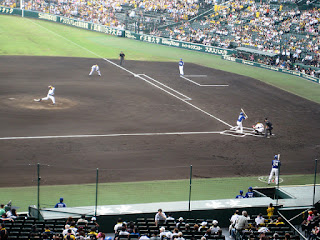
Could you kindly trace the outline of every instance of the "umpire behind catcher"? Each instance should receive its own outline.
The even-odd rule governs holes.
[[[266,124],[265,129],[265,137],[270,138],[268,135],[268,131],[269,132],[271,137],[272,133],[272,129],[273,129],[272,123],[267,119],[269,118],[265,118],[265,126]]]

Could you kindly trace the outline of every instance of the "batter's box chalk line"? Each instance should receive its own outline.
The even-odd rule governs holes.
[[[238,129],[236,132],[235,127],[233,127],[228,130],[223,130],[225,131],[220,132],[220,134],[225,135],[237,137],[243,137],[247,136],[260,137],[264,137],[261,135],[257,135],[254,130],[255,129],[251,128],[243,127],[243,132],[241,133]]]
[[[269,176],[261,176],[257,178],[259,179],[258,180],[261,182],[268,183],[268,180]],[[271,184],[275,184],[275,178],[273,177],[271,181]],[[279,183],[282,183],[284,181],[283,178],[280,177],[279,179]]]

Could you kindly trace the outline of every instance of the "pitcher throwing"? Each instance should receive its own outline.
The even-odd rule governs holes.
[[[43,100],[46,100],[51,99],[53,105],[55,105],[55,99],[54,95],[55,91],[55,87],[54,87],[50,85],[47,87],[49,88],[48,92],[47,97],[38,99],[34,99],[34,101],[39,102]]]

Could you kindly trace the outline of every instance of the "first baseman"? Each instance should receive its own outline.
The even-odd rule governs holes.
[[[183,70],[184,66],[184,62],[182,61],[182,57],[179,62],[179,67],[180,75],[184,75],[184,68]]]
[[[275,181],[276,185],[278,184],[279,174],[279,169],[281,165],[281,163],[279,159],[278,160],[278,155],[275,155],[274,158],[274,160],[272,160],[272,167],[268,181],[268,186],[271,182],[271,178],[272,180],[273,175],[275,175]]]
[[[47,97],[38,99],[34,99],[34,101],[41,102],[39,101],[51,99],[52,101],[53,106],[55,103],[55,96],[54,98],[55,91],[55,87],[54,87],[50,85],[47,87],[49,88],[48,92]]]
[[[90,77],[92,75],[94,71],[97,71],[98,75],[101,76],[100,69],[99,71],[99,66],[96,64],[91,67],[91,72],[89,74]]]

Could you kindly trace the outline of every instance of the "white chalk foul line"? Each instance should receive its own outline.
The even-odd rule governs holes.
[[[189,77],[207,77],[207,75],[184,75],[182,76]]]
[[[173,135],[187,135],[206,134],[220,134],[220,131],[212,131],[210,132],[177,132],[157,133],[133,133],[113,134],[105,134],[85,135],[71,135],[51,136],[38,136],[18,137],[0,137],[0,140],[14,140],[33,139],[47,139],[66,138],[82,138],[101,137],[114,137],[133,136],[154,136]]]
[[[213,85],[209,84],[200,84],[194,81],[193,81],[190,79],[182,75],[180,75],[180,77],[198,86],[203,87],[227,87],[230,85],[226,84],[211,84]],[[187,75],[190,76],[192,75]]]
[[[229,124],[211,114],[188,102],[186,100],[182,99],[171,93],[151,82],[125,68],[113,62],[108,59],[101,56],[82,46],[66,38],[61,35],[50,30],[44,27],[39,24],[32,21],[28,19],[28,20],[34,24],[39,26],[56,35],[77,46],[91,53],[96,56],[121,69],[133,75],[134,76],[139,78],[160,89],[164,91],[182,101],[186,103],[194,108],[211,117],[230,127],[232,127],[233,126]]]
[[[182,100],[192,100],[191,98],[181,93],[176,90],[175,90],[160,82],[154,79],[147,75],[143,74],[136,74],[139,76],[143,76],[150,79],[151,80],[168,89],[184,97],[185,99]]]

